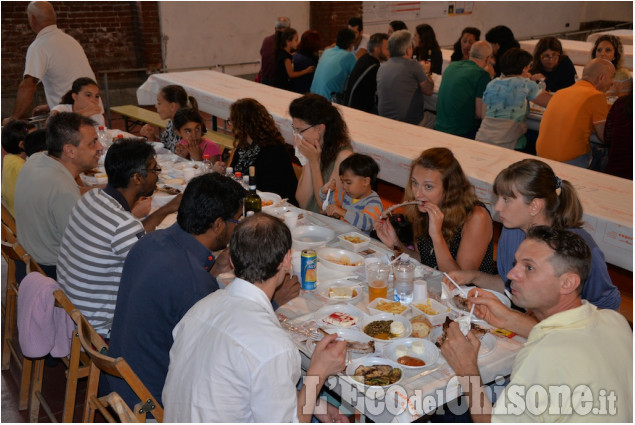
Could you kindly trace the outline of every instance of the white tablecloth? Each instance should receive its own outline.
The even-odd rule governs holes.
[[[565,39],[560,39],[564,53],[568,55],[574,64],[583,66],[591,60],[591,53],[594,43],[586,41],[569,40]],[[624,45],[624,55],[622,61],[622,66],[631,69],[633,68],[633,46],[632,45]],[[535,39],[531,40],[527,40],[519,41],[521,48],[526,50],[533,54],[534,49],[539,40]]]
[[[428,147],[443,146],[452,150],[475,188],[480,199],[491,208],[495,200],[492,190],[492,184],[497,174],[509,164],[531,156],[517,152],[481,143],[366,113],[346,107],[340,107],[350,133],[355,151],[370,155],[377,160],[381,167],[380,178],[403,188],[407,180],[412,160]],[[585,212],[586,228],[604,252],[608,262],[632,271],[633,214],[633,182],[612,176],[578,168],[554,161],[546,160],[560,178],[570,180],[578,190]],[[157,92],[164,86],[170,84],[181,84],[190,95],[195,96],[201,110],[224,119],[229,118],[229,106],[239,98],[251,97],[262,103],[273,116],[287,142],[292,143],[291,120],[287,110],[290,102],[300,95],[213,71],[192,71],[180,73],[152,74],[136,93],[140,105],[154,104]]]
[[[586,42],[595,43],[596,39],[605,34],[617,36],[622,41],[623,45],[633,45],[633,29],[624,29],[622,30],[614,30],[610,31],[593,33],[588,36]]]
[[[332,379],[326,384],[341,396],[345,405],[354,407],[363,414],[376,422],[411,422],[423,414],[427,414],[434,410],[434,406],[424,406],[419,413],[409,411],[409,406],[423,407],[412,398],[416,394],[421,401],[425,396],[437,398],[440,405],[459,397],[457,385],[451,378],[455,375],[441,355],[435,367],[440,366],[437,370],[424,376],[416,377],[421,370],[404,370],[404,378],[396,388],[394,396],[396,405],[392,408],[379,409],[376,401],[371,393],[358,391],[358,386],[351,378],[341,376],[337,379]],[[511,340],[490,336],[496,343],[492,351],[479,357],[479,368],[484,382],[489,383],[500,377],[509,375],[516,354],[522,346],[524,339],[517,337]],[[313,294],[314,291],[304,292],[300,296],[280,308],[276,311],[299,323],[312,319],[311,313],[326,305],[320,297]],[[321,215],[306,212],[300,224],[326,226],[334,230],[337,235],[357,230],[350,224]],[[347,273],[336,272],[322,267],[318,264],[318,284],[324,279],[347,275]],[[304,371],[308,369],[310,352],[305,342],[296,342],[303,355],[302,363]],[[368,292],[364,287],[362,298],[355,306],[368,315]],[[370,248],[379,253],[391,253],[383,244],[373,240]],[[341,247],[335,238],[328,246]],[[440,273],[435,270],[433,279],[441,279]],[[381,353],[382,343],[377,343],[377,351]],[[441,397],[436,391],[443,391]]]

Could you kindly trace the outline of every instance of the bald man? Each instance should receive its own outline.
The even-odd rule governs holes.
[[[13,113],[3,120],[3,125],[12,120],[29,117],[37,84],[41,81],[43,85],[49,110],[59,104],[63,95],[70,89],[74,80],[81,77],[88,77],[95,80],[95,75],[91,68],[83,48],[74,38],[66,34],[56,26],[56,14],[51,3],[44,1],[33,1],[27,7],[28,22],[36,37],[27,50],[25,68],[22,81],[19,86]]]
[[[594,131],[600,141],[604,142],[604,128],[607,116],[610,108],[606,100],[605,93],[611,87],[616,71],[611,62],[597,58],[590,61],[584,68],[582,78],[574,85],[556,92],[549,102],[540,125],[539,135],[536,146],[538,156],[563,162],[583,168],[589,168],[592,158],[589,138]]]
[[[491,45],[485,41],[478,41],[472,45],[468,61],[456,61],[450,64],[444,72],[438,95],[437,106],[437,116],[434,129],[447,133],[467,138],[474,139],[481,120],[485,114],[485,109],[482,99],[485,89],[491,78],[490,71],[494,72],[491,63],[493,53]]]

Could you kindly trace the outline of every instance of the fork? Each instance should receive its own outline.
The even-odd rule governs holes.
[[[322,210],[325,211],[327,208],[329,204],[329,197],[331,193],[332,190],[329,188],[325,199],[323,202],[322,206]]]

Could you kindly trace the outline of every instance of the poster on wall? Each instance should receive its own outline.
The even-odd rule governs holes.
[[[426,18],[441,18],[448,15],[448,3],[435,1],[425,2],[391,1],[365,1],[363,4],[363,19],[366,25],[379,24],[384,24],[394,20],[411,21]],[[471,2],[459,2],[462,4],[461,8],[466,8],[465,3],[470,3],[470,11],[471,9]],[[449,4],[455,5],[456,1]]]
[[[448,2],[447,7],[447,15],[449,16],[464,15],[472,13],[473,6],[473,2]]]

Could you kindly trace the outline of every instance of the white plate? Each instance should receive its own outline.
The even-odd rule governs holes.
[[[304,212],[302,210],[292,206],[281,206],[279,207],[269,207],[268,206],[266,210],[263,211],[268,214],[276,216],[282,219],[283,219],[284,215],[284,213],[289,212],[296,212],[300,213]]]
[[[319,248],[317,251],[317,256],[321,263],[327,267],[339,271],[347,273],[353,273],[364,265],[364,258],[360,255],[351,251],[337,248]],[[339,264],[333,261],[341,261],[343,258],[347,258],[350,263],[356,265],[345,265]]]
[[[268,211],[273,208],[277,206],[281,201],[282,199],[278,194],[270,192],[257,192],[261,199],[263,204],[262,209],[264,211]],[[265,202],[272,202],[272,204],[267,206],[264,206]]]
[[[398,357],[395,352],[398,346],[403,346],[407,347],[408,351],[406,355],[420,359],[425,362],[425,366],[413,366],[399,365],[406,369],[421,369],[429,367],[435,364],[439,358],[440,352],[434,343],[426,339],[414,338],[406,338],[400,340],[392,341],[385,346],[383,352],[385,357],[393,361],[398,363]],[[418,341],[424,343],[424,354],[415,354],[411,349],[413,341]]]
[[[490,354],[495,350],[497,343],[496,337],[488,332],[481,339],[481,344],[478,355],[479,358]],[[427,338],[431,341],[436,345],[436,342],[441,335],[443,331],[442,326],[433,327],[430,333]]]
[[[372,340],[369,336],[355,329],[348,329],[326,328],[325,331],[330,334],[336,333],[339,340],[345,340],[353,342],[357,342],[366,343]],[[316,340],[308,339],[306,344],[309,356],[310,358],[315,350]],[[355,353],[349,353],[351,360],[366,356],[369,354]]]
[[[316,293],[328,303],[356,303],[360,301],[362,294],[363,287],[361,286],[361,282],[357,280],[339,279],[335,279],[333,280],[328,280],[319,283]],[[357,294],[357,295],[349,299],[345,299],[329,298],[329,289],[333,287],[353,287]]]
[[[299,226],[292,230],[293,247],[298,250],[309,249],[314,249],[325,245],[332,240],[335,235],[334,231],[326,227],[310,225],[312,226]]]
[[[406,308],[400,313],[390,313],[390,312],[378,309],[377,306],[381,303],[392,303],[394,301],[383,298],[377,298],[367,305],[367,307],[371,315],[381,314],[385,313],[394,314],[398,314],[402,316],[409,316],[410,309],[408,305],[402,304],[401,305]]]
[[[313,316],[318,325],[331,328],[340,329],[346,329],[355,328],[359,329],[359,324],[366,316],[363,312],[356,307],[350,304],[341,304],[333,304],[324,306],[315,312]],[[344,313],[357,318],[355,323],[345,327],[333,325],[325,321],[324,319],[334,313]]]
[[[354,377],[355,371],[359,366],[386,365],[388,365],[394,368],[401,369],[402,373],[401,378],[392,384],[389,385],[397,385],[403,378],[404,368],[400,365],[390,360],[384,358],[372,356],[365,357],[354,360],[347,366],[346,371],[346,375],[350,377],[353,382],[357,385],[362,388],[385,388],[389,386],[371,386],[364,384],[358,380]]]
[[[378,315],[367,316],[359,323],[359,327],[363,333],[364,331],[364,327],[369,324],[375,321],[385,320],[389,320],[398,321],[404,324],[405,330],[401,336],[387,340],[378,339],[373,337],[372,336],[373,340],[380,342],[385,342],[393,340],[398,340],[409,337],[412,331],[412,327],[410,321],[404,317],[400,315],[396,315],[388,313],[376,314]]]

